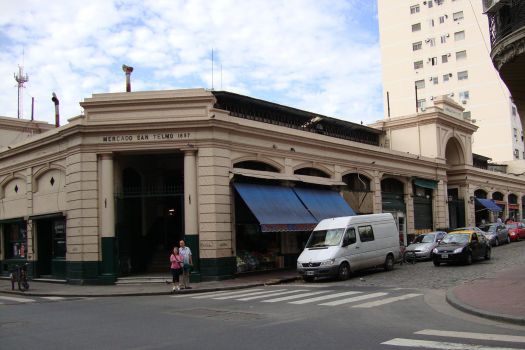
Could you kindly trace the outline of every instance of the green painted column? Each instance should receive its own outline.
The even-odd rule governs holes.
[[[100,193],[99,202],[101,226],[101,244],[102,260],[100,264],[100,278],[103,283],[112,283],[116,280],[115,233],[115,212],[114,189],[113,157],[110,152],[109,154],[101,154],[99,159],[101,168],[100,185]]]
[[[193,269],[190,278],[192,282],[199,282],[201,279],[199,252],[198,217],[197,172],[196,156],[197,150],[193,148],[183,149],[184,153],[184,226],[185,239],[186,245],[192,250]]]

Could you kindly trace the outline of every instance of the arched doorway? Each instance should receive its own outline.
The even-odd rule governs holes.
[[[502,220],[505,220],[506,210],[507,204],[505,200],[504,199],[504,194],[500,192],[497,191],[492,194],[492,198],[497,205],[502,209],[498,214],[497,212],[498,217]]]
[[[490,221],[490,211],[483,205],[478,201],[475,201],[475,221],[477,226],[481,226],[485,223],[489,223]],[[474,197],[477,199],[487,199],[488,193],[485,191],[481,189],[477,189],[474,193]]]
[[[519,220],[520,218],[520,214],[517,195],[516,195],[512,193],[508,195],[508,205],[509,209],[508,218],[514,221]]]
[[[465,199],[460,197],[460,188],[468,185],[465,183],[453,183],[449,182],[447,191],[449,219],[449,228],[465,227],[466,218],[465,211]],[[448,141],[445,148],[445,155],[446,163],[450,169],[458,165],[465,165],[465,153],[459,140],[452,136]]]
[[[343,190],[343,197],[352,209],[358,214],[369,214],[373,213],[373,197],[371,189],[371,180],[367,176],[357,173],[350,173],[352,174],[347,174],[342,177],[343,182],[345,182],[347,186]]]

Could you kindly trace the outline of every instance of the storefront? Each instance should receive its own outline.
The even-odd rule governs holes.
[[[27,226],[27,222],[22,218],[15,218],[0,221],[1,237],[3,237],[3,253],[4,259],[2,263],[2,269],[1,273],[4,275],[8,275],[15,265],[20,265],[26,262],[28,253],[27,249],[28,245]]]
[[[437,182],[432,180],[420,179],[413,179],[413,190],[414,198],[413,196],[414,208],[414,221],[415,233],[416,235],[433,231],[433,212],[432,208],[433,202],[433,192],[437,187]]]

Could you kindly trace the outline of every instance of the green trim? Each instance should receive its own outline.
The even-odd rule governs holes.
[[[45,214],[37,215],[33,215],[28,217],[28,220],[39,220],[43,219],[62,218],[66,219],[65,218],[64,212],[58,212],[54,213]]]
[[[15,218],[0,220],[0,224],[7,224],[14,223],[23,222],[25,221],[23,217],[19,217],[21,218]]]
[[[202,280],[206,280],[210,281],[217,280],[229,279],[233,278],[236,271],[236,257],[223,257],[225,258],[205,259],[200,259],[201,266]]]
[[[115,237],[102,237],[101,242],[102,260],[100,263],[100,270],[101,274],[107,278],[111,278],[116,279],[116,242]]]
[[[406,207],[404,202],[403,195],[399,194],[383,193],[382,196],[382,207],[383,211],[397,211],[406,212]]]
[[[66,278],[68,281],[68,283],[75,284],[98,284],[98,268],[99,262],[97,261],[80,262],[72,261],[68,261],[66,264],[66,272],[67,270]]]
[[[190,274],[190,282],[195,283],[201,282],[202,276],[200,269],[199,248],[199,235],[185,235],[184,240],[187,247],[189,247],[192,253],[192,258],[193,266],[192,270]]]

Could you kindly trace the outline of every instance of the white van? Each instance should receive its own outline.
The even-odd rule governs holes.
[[[297,270],[305,281],[313,281],[316,276],[336,276],[341,280],[347,279],[351,272],[370,267],[382,266],[388,271],[393,269],[395,261],[399,261],[400,253],[399,233],[392,214],[373,214],[369,215],[363,215],[323,219],[316,227],[311,234],[305,248],[297,260]]]

